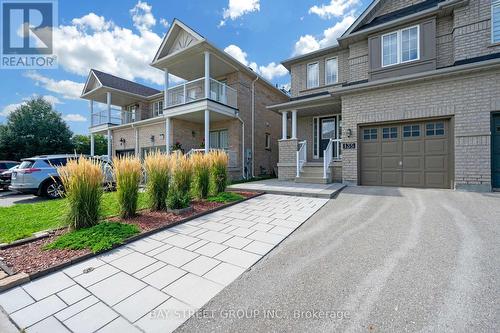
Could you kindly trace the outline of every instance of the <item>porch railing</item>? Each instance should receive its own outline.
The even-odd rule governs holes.
[[[96,126],[108,124],[115,125],[119,125],[131,123],[136,121],[136,115],[134,112],[119,110],[121,109],[111,108],[110,118],[108,120],[108,110],[99,111],[92,113],[91,126]]]
[[[300,177],[300,172],[302,171],[304,163],[307,161],[307,141],[305,140],[299,142],[298,147],[296,158],[296,177]]]
[[[331,138],[325,150],[324,151],[324,157],[323,164],[324,162],[323,178],[326,179],[327,177],[327,173],[329,173],[329,167],[333,157],[333,150],[334,140],[332,139]]]
[[[170,107],[184,104],[195,101],[200,100],[205,98],[205,78],[200,78],[195,80],[184,83],[174,87],[169,88],[167,91],[167,103],[165,107]],[[230,106],[230,107],[237,108],[237,91],[223,83],[210,78],[210,87],[209,98],[220,103]]]

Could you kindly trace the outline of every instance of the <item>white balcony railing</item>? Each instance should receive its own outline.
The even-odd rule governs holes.
[[[171,107],[184,104],[203,99],[205,98],[205,78],[202,78],[187,82],[171,88],[167,89],[167,103],[165,107]],[[223,83],[213,79],[210,79],[210,89],[209,98],[220,103],[227,105],[234,108],[237,108],[237,91]]]
[[[112,108],[109,119],[108,118],[108,110],[97,111],[92,114],[91,125],[92,127],[102,125],[108,124],[113,125],[119,125],[131,123],[136,121],[136,114],[133,112],[125,111],[118,109]]]
[[[302,171],[303,167],[307,160],[307,141],[305,140],[300,142],[299,143],[299,147],[297,151],[296,160],[296,176],[300,178],[300,172]]]

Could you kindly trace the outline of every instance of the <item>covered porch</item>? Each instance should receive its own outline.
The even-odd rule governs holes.
[[[282,105],[277,105],[270,107],[282,115],[282,136],[279,142],[279,152],[278,175],[279,179],[284,180],[293,179],[297,182],[324,183],[341,182],[342,136],[342,126],[341,103],[340,98],[333,97],[329,94],[323,94],[310,98],[298,98]]]

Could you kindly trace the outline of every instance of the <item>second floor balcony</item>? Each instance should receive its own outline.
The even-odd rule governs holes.
[[[167,95],[165,108],[168,108],[200,100],[205,98],[205,78],[200,78],[169,88],[167,91]],[[230,87],[224,83],[211,78],[209,80],[209,90],[208,98],[219,103],[226,105],[233,108],[237,108],[237,93],[236,89]]]

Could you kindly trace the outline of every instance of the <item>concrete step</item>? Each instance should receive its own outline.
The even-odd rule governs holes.
[[[330,183],[328,180],[321,177],[307,177],[299,176],[301,177],[296,177],[295,180],[296,183],[305,183],[322,184],[326,184]]]
[[[320,171],[322,172],[310,171],[304,171],[300,172],[300,177],[315,178],[323,178],[323,170]]]

